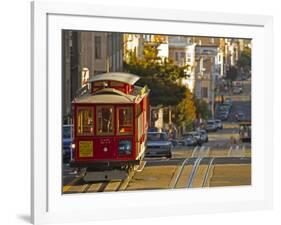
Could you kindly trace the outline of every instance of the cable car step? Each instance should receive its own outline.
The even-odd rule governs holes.
[[[128,172],[124,170],[120,170],[114,169],[115,170],[101,171],[88,171],[86,172],[84,177],[83,178],[85,182],[102,181],[122,180],[123,180],[128,177]]]

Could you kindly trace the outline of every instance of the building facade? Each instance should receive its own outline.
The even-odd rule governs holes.
[[[216,81],[219,77],[219,73],[217,72],[218,64],[215,64],[219,61],[217,60],[218,54],[218,46],[216,45],[197,45],[196,48],[196,73],[195,71],[196,76],[195,89],[195,93],[196,97],[205,100],[209,105],[209,110],[211,111],[212,115],[213,117],[214,115],[214,108],[216,93]]]
[[[182,67],[186,66],[185,72],[186,76],[186,78],[185,78],[180,81],[182,85],[184,85],[189,88],[191,92],[194,92],[195,88],[195,62],[196,64],[195,57],[195,50],[196,44],[192,42],[192,38],[188,37],[176,36],[175,37],[171,36],[170,38],[169,36],[169,59],[172,59],[174,63],[178,66]]]
[[[63,31],[63,80],[63,109],[64,123],[70,123],[71,117],[71,103],[80,89],[87,84],[87,80],[93,76],[102,73],[123,71],[123,35],[120,33],[96,32]]]

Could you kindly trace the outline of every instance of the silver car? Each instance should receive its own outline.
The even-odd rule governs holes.
[[[208,142],[208,135],[206,131],[207,130],[199,130],[198,132],[200,133],[200,137],[202,142]]]
[[[222,121],[217,119],[215,121],[217,125],[217,126],[219,129],[223,129]]]
[[[218,128],[216,122],[213,120],[208,120],[206,126],[206,131],[208,132],[217,131]]]
[[[168,137],[166,133],[164,132],[148,132],[147,145],[147,147],[145,155],[147,157],[164,157],[171,158],[172,156],[172,142],[168,140]]]

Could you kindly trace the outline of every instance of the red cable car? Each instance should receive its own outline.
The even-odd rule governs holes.
[[[134,85],[140,78],[136,75],[125,73],[106,73],[95,76],[89,80],[89,87],[87,93],[74,99],[72,103],[73,111],[74,130],[73,139],[73,156],[70,165],[75,168],[86,168],[86,172],[84,177],[84,181],[123,179],[128,175],[129,170],[140,164],[144,156],[147,136],[149,107],[148,100],[149,90],[146,86],[142,88]]]

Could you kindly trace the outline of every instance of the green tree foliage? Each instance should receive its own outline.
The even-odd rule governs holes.
[[[137,58],[134,52],[130,52],[127,62],[124,62],[124,69],[128,72],[138,75],[142,77],[137,84],[142,86],[147,84],[151,91],[150,96],[150,105],[157,105],[161,104],[165,106],[171,105],[174,106],[178,104],[183,99],[185,95],[186,87],[178,85],[177,81],[186,76],[184,71],[187,67],[179,67],[170,60],[166,59],[163,62],[158,56],[158,44],[152,45],[144,45],[144,54],[142,58]]]
[[[241,69],[241,66],[245,71],[249,71],[251,68],[251,48],[247,47],[241,52],[241,53],[240,57],[238,61],[238,65]]]
[[[167,59],[163,61],[158,56],[158,45],[156,44],[144,46],[144,54],[142,58],[137,58],[134,52],[129,53],[129,57],[128,61],[124,63],[125,70],[131,73],[139,75],[142,79],[139,80],[137,84],[142,86],[147,85],[151,90],[149,99],[151,105],[155,105],[172,106],[173,122],[179,126],[191,127],[196,117],[196,112],[194,98],[192,94],[188,88],[180,84],[179,80],[186,77],[185,71],[186,67],[180,67],[174,64],[171,60]]]
[[[232,81],[236,80],[238,73],[237,68],[233,66],[231,66],[226,72],[226,77],[227,79]]]
[[[196,118],[201,118],[205,120],[208,119],[211,114],[211,113],[208,107],[208,103],[205,100],[201,99],[195,99],[195,103],[196,113]]]
[[[150,97],[149,95],[150,104],[155,106],[161,104],[164,106],[174,106],[181,101],[184,97],[184,93],[186,89],[186,88],[182,86],[178,86],[177,84],[170,82],[165,82],[162,80],[158,78],[148,77],[144,77],[137,83],[142,86],[146,85],[149,87],[150,91]],[[140,74],[136,73],[134,73],[138,75]]]
[[[196,118],[196,110],[193,96],[189,89],[186,89],[184,98],[181,100],[179,104],[175,107],[173,112],[174,116],[173,119],[174,121],[173,122],[178,125],[184,125],[187,127],[191,127],[193,123],[193,122]]]

